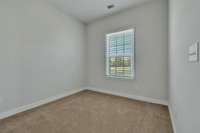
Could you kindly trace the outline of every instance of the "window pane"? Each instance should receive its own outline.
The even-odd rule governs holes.
[[[133,73],[133,47],[134,43],[133,38],[134,31],[132,28],[131,30],[123,31],[115,33],[108,34],[106,37],[107,37],[106,51],[106,72],[107,76],[118,77],[123,78],[132,78],[134,74]]]

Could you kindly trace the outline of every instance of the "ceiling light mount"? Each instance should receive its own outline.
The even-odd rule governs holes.
[[[111,9],[115,7],[115,5],[113,4],[111,4],[106,7],[109,9]]]

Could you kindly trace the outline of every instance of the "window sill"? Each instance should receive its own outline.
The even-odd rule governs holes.
[[[134,76],[126,77],[115,76],[105,75],[105,78],[108,79],[116,79],[129,80],[134,80]]]

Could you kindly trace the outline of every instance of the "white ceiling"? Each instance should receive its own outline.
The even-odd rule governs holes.
[[[57,7],[67,13],[73,16],[86,23],[104,16],[126,9],[132,6],[147,2],[152,0],[52,0]],[[107,9],[107,5],[109,5],[110,4],[114,4],[115,6],[116,7],[110,10]]]

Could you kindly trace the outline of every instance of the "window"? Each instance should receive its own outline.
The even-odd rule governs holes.
[[[133,79],[134,77],[134,29],[131,29],[123,31],[107,34],[106,37],[106,75],[107,77],[122,78]]]

